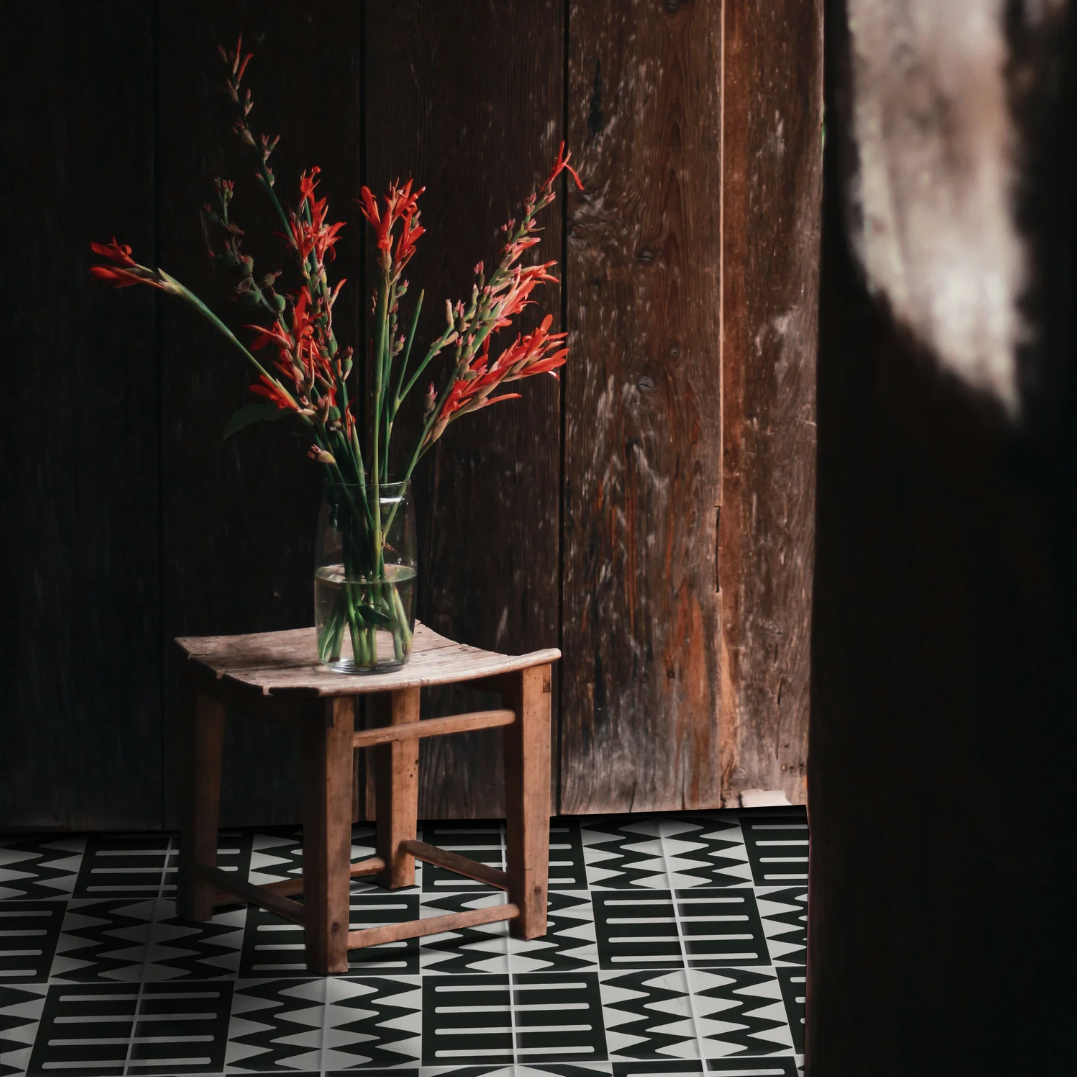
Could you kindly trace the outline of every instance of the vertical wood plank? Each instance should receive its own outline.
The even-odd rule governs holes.
[[[399,848],[402,841],[415,839],[417,834],[418,779],[419,773],[419,740],[403,740],[370,750],[374,761],[376,808],[376,850],[388,867],[376,877],[379,885],[392,889],[414,885],[415,877],[414,857]],[[412,688],[378,695],[375,700],[380,725],[393,725],[420,721],[420,689]]]
[[[136,0],[108,0],[94,5],[45,2],[4,5],[0,47],[0,227],[6,244],[0,274],[5,313],[4,418],[0,435],[5,471],[0,500],[6,540],[0,579],[6,629],[0,660],[5,702],[0,710],[0,826],[82,829],[145,829],[161,826],[160,609],[158,598],[158,379],[154,348],[154,298],[148,291],[112,293],[90,281],[90,242],[116,237],[153,258],[153,8]]]
[[[217,42],[232,46],[240,30],[253,56],[246,78],[256,103],[249,119],[255,131],[282,136],[273,160],[279,196],[286,205],[295,204],[299,172],[318,164],[333,219],[347,219],[333,270],[348,281],[333,314],[342,342],[357,342],[360,234],[354,202],[359,183],[359,6],[346,0],[330,0],[316,9],[287,2],[193,0],[189,5],[159,4],[162,79],[160,161],[162,265],[215,306],[243,340],[250,336],[239,327],[252,319],[229,306],[227,275],[215,272],[207,258],[199,224],[199,207],[211,198],[213,176],[231,177],[237,183],[233,210],[259,274],[285,268],[280,286],[294,287],[296,274],[273,233],[281,228],[256,180],[250,152],[231,131],[232,107],[224,92]],[[321,484],[317,468],[305,456],[306,442],[287,421],[254,426],[222,444],[222,431],[233,411],[254,399],[247,388],[255,379],[244,358],[206,323],[180,304],[162,303],[161,322],[164,391],[162,440],[164,616],[166,636],[283,629],[312,623],[313,537]],[[299,786],[295,734],[256,723],[231,722],[227,755],[238,762],[226,769],[222,813],[228,825],[296,821]],[[166,669],[168,698],[174,693],[175,667]]]
[[[573,0],[569,15],[568,138],[588,190],[570,195],[566,276],[568,321],[576,361],[565,373],[564,620],[560,811],[569,813],[715,806],[720,798],[717,762],[719,626],[715,558],[721,458],[719,341],[720,3],[591,2]]]
[[[208,920],[213,916],[215,885],[197,877],[197,865],[216,867],[223,750],[226,712],[224,706],[185,685],[183,689],[180,719],[180,787],[178,796],[181,812],[181,833],[177,895],[177,908],[180,916],[189,921]]]
[[[545,174],[561,137],[563,89],[563,2],[551,0],[443,4],[412,0],[372,0],[366,6],[366,86],[367,182],[378,192],[393,178],[411,176],[428,188],[422,200],[425,235],[409,268],[412,301],[422,287],[426,294],[418,341],[432,338],[444,323],[444,300],[469,296],[474,263],[497,257],[496,228],[516,212],[529,187]],[[415,486],[420,529],[419,616],[438,632],[480,647],[520,653],[558,642],[559,385],[545,376],[524,384],[523,399],[489,409],[452,427],[422,467]],[[422,745],[421,817],[497,817],[503,813],[500,731],[490,731],[461,737],[433,738]],[[476,710],[491,703],[464,688],[429,692],[431,713]],[[549,284],[517,324],[524,332],[559,307],[559,289]],[[561,227],[556,209],[546,217],[544,239],[533,260],[561,259]],[[405,418],[397,445],[412,444],[420,417],[414,408]]]
[[[354,720],[354,699],[344,697],[327,701],[324,726],[312,721],[302,732],[303,832],[303,863],[306,958],[309,972],[322,975],[348,972],[347,943],[349,924],[352,776]]]
[[[552,687],[552,668],[546,665],[529,668],[506,678],[505,703],[516,712],[516,723],[505,728],[506,868],[509,878],[508,900],[520,908],[519,916],[511,922],[510,929],[515,936],[528,940],[544,935],[547,925],[550,795],[550,730]]]
[[[727,0],[725,23],[723,202],[723,308],[722,353],[723,463],[719,556],[722,615],[722,795],[732,804],[743,789],[781,790],[795,804],[805,799],[809,700],[809,657],[815,473],[815,370],[822,177],[822,2]]]

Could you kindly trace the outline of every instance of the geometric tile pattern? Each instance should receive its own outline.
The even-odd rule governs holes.
[[[807,830],[802,808],[552,819],[547,934],[532,941],[513,939],[504,921],[350,952],[348,974],[322,979],[305,972],[302,929],[262,909],[240,905],[220,909],[208,923],[188,924],[175,915],[178,839],[170,834],[0,838],[0,1074],[10,1075],[263,1074],[333,1077],[361,1073],[374,1077],[799,1077],[802,1062],[805,983]],[[349,915],[352,930],[503,904],[505,892],[428,865],[417,865],[417,885],[387,894],[367,879],[353,880]],[[220,833],[218,866],[260,884],[302,873],[302,833],[296,828]],[[505,824],[496,822],[425,822],[420,838],[498,868],[505,868]],[[362,823],[353,829],[352,860],[363,860],[374,853],[373,828]]]

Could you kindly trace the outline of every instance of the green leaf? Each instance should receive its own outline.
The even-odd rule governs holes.
[[[356,611],[368,622],[377,625],[391,625],[393,622],[393,618],[383,612],[368,604],[357,604]]]
[[[273,404],[251,404],[241,408],[233,414],[227,424],[221,440],[226,440],[234,434],[254,423],[264,421],[277,420],[286,413]]]

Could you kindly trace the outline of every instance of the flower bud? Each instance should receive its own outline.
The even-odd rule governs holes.
[[[309,450],[308,455],[317,462],[328,465],[334,465],[336,462],[334,456],[317,445],[312,445]]]

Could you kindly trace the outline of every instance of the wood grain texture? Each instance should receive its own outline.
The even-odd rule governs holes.
[[[397,924],[387,925],[350,932],[348,936],[348,948],[353,949],[395,941],[462,929],[505,920],[512,920],[519,915],[519,910],[512,902],[502,905],[476,909]]]
[[[416,840],[407,840],[402,843],[404,850],[417,859],[439,866],[468,878],[487,883],[503,889],[509,889],[509,876],[505,872],[450,851]]]
[[[557,660],[560,653],[555,647],[521,655],[503,655],[460,644],[442,637],[417,621],[410,660],[401,668],[372,676],[340,676],[318,663],[314,628],[232,636],[180,637],[174,642],[191,661],[232,686],[249,688],[252,699],[261,701],[263,697],[292,698],[299,704],[314,697],[387,693],[406,688],[429,686],[476,678],[485,678]]]
[[[478,0],[465,4],[428,3],[423,0],[373,0],[366,5],[366,181],[378,192],[397,175],[424,184],[423,223],[429,229],[409,270],[413,299],[421,287],[427,290],[419,339],[430,339],[443,323],[445,299],[469,295],[474,264],[483,258],[489,266],[498,253],[495,229],[517,211],[529,188],[546,173],[561,137],[563,77],[563,3],[559,0]],[[492,650],[524,652],[555,644],[558,638],[559,385],[545,376],[522,385],[523,399],[483,411],[449,430],[416,477],[416,500],[420,533],[419,614],[433,629],[452,638]],[[428,742],[422,750],[420,817],[498,817],[503,813],[500,733],[494,731]],[[430,693],[424,714],[445,714],[496,706],[498,701],[467,689]],[[542,245],[532,252],[535,260],[561,259],[561,233],[557,211],[548,212]],[[547,285],[517,326],[525,331],[559,307],[558,287]],[[405,420],[399,445],[413,438],[418,417],[413,410]]]
[[[725,5],[724,144],[723,166],[722,499],[718,551],[722,617],[722,795],[734,807],[742,789],[782,790],[794,804],[805,800],[809,699],[809,665],[815,457],[815,370],[822,173],[822,2],[730,0]]]
[[[377,878],[378,884],[388,889],[414,885],[415,877],[414,859],[403,847],[403,842],[417,838],[419,743],[416,738],[391,742],[377,747],[372,753],[376,814],[376,852],[387,864]],[[420,689],[416,686],[378,694],[374,699],[376,717],[379,725],[416,725],[420,718]]]
[[[860,1077],[869,1058],[873,1077],[1063,1072],[1071,1066],[1075,985],[1059,974],[1058,955],[1074,948],[1074,922],[1059,912],[1059,895],[1073,893],[1077,865],[1068,851],[1077,821],[1072,762],[1077,752],[1077,623],[1077,351],[1072,302],[1077,284],[1077,66],[1077,13],[1071,4],[1040,8],[1041,24],[1030,21],[1030,7],[1014,8],[1005,24],[1006,56],[980,51],[984,37],[967,34],[965,18],[984,19],[983,5],[948,4],[945,31],[970,66],[960,83],[938,63],[935,34],[878,35],[862,43],[863,71],[879,65],[916,74],[917,89],[891,75],[893,87],[920,102],[915,125],[871,131],[894,154],[905,137],[939,139],[945,148],[942,186],[969,176],[952,117],[964,114],[989,129],[1001,116],[981,111],[994,95],[979,93],[980,80],[1006,79],[1001,121],[1012,126],[1014,217],[1028,261],[1029,290],[1021,300],[1031,331],[1018,356],[1022,387],[1021,414],[1012,418],[941,370],[935,355],[920,347],[867,282],[849,237],[851,173],[858,155],[850,115],[853,69],[846,26],[855,5],[828,1],[825,195],[820,313],[817,538],[812,636],[812,715],[809,770],[812,833],[808,930],[807,1069],[820,1077]],[[932,175],[896,178],[892,190],[901,211],[940,196]],[[875,3],[875,12],[907,28],[911,3]],[[918,92],[947,82],[958,98]],[[964,264],[937,246],[928,248],[949,266]],[[959,281],[964,295],[976,273]]]
[[[4,701],[0,711],[0,825],[31,828],[144,829],[161,826],[160,639],[158,524],[157,374],[154,353],[154,299],[151,294],[111,293],[89,277],[90,242],[118,238],[153,256],[153,10],[137,0],[108,0],[94,5],[46,2],[4,6],[0,50],[0,224],[5,243],[0,273],[5,313],[4,410],[0,507],[6,538],[0,576],[6,632],[0,656]]]
[[[260,888],[282,896],[304,893],[304,883],[302,875],[275,883],[261,884]],[[379,857],[373,857],[350,865],[349,872],[349,877],[353,879],[375,874],[385,869],[385,862]]]
[[[252,884],[240,877],[213,866],[202,864],[197,866],[196,873],[201,879],[215,886],[215,906],[224,906],[236,904],[236,897],[266,909],[296,924],[305,925],[307,920],[304,905],[283,896],[277,891]]]
[[[506,865],[509,897],[520,909],[520,915],[511,926],[512,933],[522,939],[532,939],[546,934],[549,855],[549,821],[551,813],[550,772],[550,734],[552,687],[551,666],[531,667],[512,677],[504,699],[516,712],[516,722],[505,730]]]
[[[568,137],[587,191],[569,193],[566,280],[569,339],[576,359],[565,371],[563,634],[560,811],[564,813],[706,807],[718,805],[719,619],[715,580],[716,522],[721,464],[719,326],[719,212],[721,7],[718,3],[576,2],[569,4]]]
[[[426,720],[411,727],[388,727],[365,730],[355,734],[353,744],[354,748],[364,748],[406,739],[415,739],[474,731],[481,729],[509,725],[516,719],[513,711],[500,709]]]
[[[354,700],[344,697],[325,702],[325,723],[320,727],[310,724],[302,733],[304,907],[305,913],[305,949],[308,970],[318,975],[347,972],[347,937],[350,916],[349,899],[353,767]],[[271,895],[277,901],[287,900],[276,895]]]
[[[348,219],[333,270],[349,280],[333,313],[341,341],[357,341],[360,234],[353,201],[359,186],[359,6],[346,0],[330,0],[315,10],[288,2],[198,0],[189,4],[158,4],[161,98],[158,130],[161,264],[214,306],[236,330],[251,318],[229,308],[227,275],[213,271],[201,234],[198,209],[211,198],[214,175],[235,179],[234,218],[246,231],[257,274],[286,267],[296,277],[272,232],[280,228],[257,181],[250,152],[231,131],[232,107],[223,90],[218,42],[233,45],[239,31],[254,56],[246,76],[256,102],[249,119],[254,130],[282,136],[273,160],[279,196],[285,204],[295,203],[299,172],[316,164],[322,167],[320,193],[328,196],[333,219]],[[222,432],[232,412],[252,399],[247,387],[255,379],[242,355],[193,312],[177,303],[161,303],[163,554],[164,629],[166,636],[280,629],[312,624],[313,539],[320,484],[302,438],[284,422],[254,426],[222,444]],[[296,822],[299,786],[297,742],[292,734],[232,721],[226,757],[242,765],[226,765],[222,811],[225,824]],[[166,668],[166,700],[173,697],[176,666]]]
[[[209,920],[213,913],[213,884],[199,873],[199,866],[216,867],[225,717],[225,707],[218,701],[198,691],[188,682],[184,685],[180,721],[180,787],[178,796],[181,812],[181,829],[177,884],[177,912],[188,921]]]

